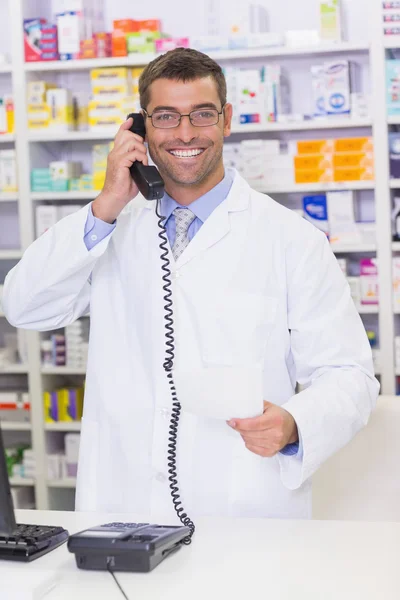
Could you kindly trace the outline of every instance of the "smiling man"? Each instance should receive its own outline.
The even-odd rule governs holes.
[[[175,375],[182,408],[177,441],[178,484],[184,508],[191,517],[210,515],[309,518],[311,514],[311,476],[327,458],[345,445],[367,422],[380,388],[374,376],[370,346],[347,284],[323,233],[267,196],[252,190],[236,171],[223,169],[223,141],[231,132],[232,107],[226,97],[226,83],[221,67],[207,56],[192,49],[178,49],[162,55],[149,64],[140,78],[140,93],[149,152],[166,183],[161,208],[168,240],[173,283],[175,346]],[[3,308],[9,321],[19,328],[46,330],[65,327],[90,310],[91,328],[77,488],[77,509],[128,512],[147,518],[175,517],[168,479],[170,474],[167,458],[172,403],[171,392],[163,366],[165,358],[165,305],[155,204],[141,198],[128,170],[136,159],[148,165],[147,148],[140,137],[130,131],[132,118],[120,127],[109,157],[104,188],[95,201],[56,224],[31,245],[5,281]],[[296,381],[307,389],[296,395]]]

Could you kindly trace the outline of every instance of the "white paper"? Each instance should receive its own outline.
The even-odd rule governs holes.
[[[238,367],[211,367],[188,371],[176,370],[173,373],[178,399],[184,411],[205,417],[228,420],[232,418],[248,418],[258,416],[263,413],[263,385],[261,368],[245,367]]]

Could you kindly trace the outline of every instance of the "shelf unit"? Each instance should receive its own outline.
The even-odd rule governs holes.
[[[11,486],[15,487],[26,486],[31,487],[35,486],[36,481],[35,480],[31,478],[16,477],[12,477],[11,476],[10,481]]]
[[[249,65],[252,60],[274,58],[300,59],[305,56],[319,60],[331,57],[345,58],[352,53],[363,54],[369,59],[373,86],[371,103],[375,108],[371,118],[355,120],[344,118],[235,126],[232,131],[233,135],[264,134],[279,132],[317,132],[368,128],[372,131],[377,158],[376,180],[362,182],[271,186],[262,191],[271,195],[308,193],[350,189],[357,191],[375,190],[378,235],[376,244],[351,247],[335,246],[332,251],[339,255],[376,253],[380,260],[389,263],[392,251],[400,251],[400,242],[392,245],[387,234],[390,224],[390,188],[400,187],[400,180],[388,183],[387,152],[387,139],[385,135],[388,125],[400,124],[400,120],[387,119],[383,96],[385,85],[377,70],[383,72],[385,45],[381,29],[380,0],[374,0],[371,44],[359,43],[329,44],[317,47],[301,48],[279,47],[259,50],[210,52],[213,58],[228,65],[242,61]],[[12,32],[11,45],[12,65],[0,65],[0,73],[7,77],[11,76],[15,99],[16,135],[0,135],[0,145],[15,144],[19,162],[27,167],[19,170],[19,194],[0,194],[0,202],[18,202],[20,228],[21,250],[0,250],[0,260],[18,260],[34,239],[32,204],[36,202],[91,201],[98,193],[92,190],[75,192],[30,192],[30,152],[35,145],[61,143],[80,143],[112,140],[115,131],[79,131],[58,135],[28,131],[26,127],[27,111],[25,100],[27,80],[43,76],[50,81],[52,75],[87,71],[93,68],[112,66],[141,66],[153,59],[155,55],[142,55],[126,58],[37,63],[24,63],[22,36],[23,0],[8,0],[9,25]],[[43,423],[42,394],[49,382],[62,382],[65,375],[70,378],[83,377],[86,371],[61,367],[42,367],[40,361],[40,337],[37,332],[27,331],[28,364],[11,366],[0,371],[4,374],[27,374],[32,403],[31,424],[23,424],[26,429],[18,429],[18,424],[7,424],[5,428],[10,431],[30,431],[40,474],[36,480],[12,480],[13,485],[34,485],[37,508],[46,509],[50,507],[49,494],[55,488],[75,488],[75,479],[48,481],[43,475],[46,471],[46,436],[64,432],[80,431],[81,423]],[[381,302],[379,306],[359,306],[358,311],[364,315],[378,315],[382,352],[381,390],[388,395],[394,392],[394,378],[400,371],[394,367],[394,355],[387,349],[392,345],[393,327],[387,327],[388,316],[394,314],[391,298],[391,276],[388,266],[380,271]],[[400,46],[400,37],[396,44]]]

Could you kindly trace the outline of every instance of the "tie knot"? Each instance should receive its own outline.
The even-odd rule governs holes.
[[[184,208],[175,208],[173,212],[175,217],[176,225],[176,230],[180,232],[187,232],[190,225],[196,217],[194,213],[190,209]]]

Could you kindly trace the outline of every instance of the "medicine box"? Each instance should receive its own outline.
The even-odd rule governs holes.
[[[334,172],[334,181],[338,182],[353,181],[373,181],[375,178],[375,172],[373,167],[363,168],[352,168],[335,168],[333,172]]]
[[[365,258],[360,260],[360,274],[361,296],[361,304],[378,304],[379,300],[378,266],[377,259],[373,258]]]
[[[292,154],[323,154],[332,153],[334,150],[334,140],[330,139],[322,139],[320,140],[308,140],[290,141],[288,145],[289,153]]]
[[[297,184],[327,182],[334,182],[333,169],[304,169],[302,170],[295,170],[295,181]]]
[[[343,152],[365,152],[363,153],[373,152],[374,148],[373,143],[373,137],[355,137],[353,138],[339,138],[334,140],[334,152],[338,153]]]
[[[325,195],[317,195],[315,196],[307,196],[303,198],[303,204],[304,218],[315,226],[327,236],[329,236],[328,213],[327,200]]]
[[[59,88],[57,89],[51,89],[46,92],[46,100],[49,110],[49,129],[60,132],[73,130],[74,126],[72,93],[68,89]]]
[[[314,154],[312,155],[298,155],[294,157],[294,164],[296,169],[328,169],[333,167],[333,154]]]
[[[374,154],[371,152],[341,152],[333,154],[333,166],[336,168],[374,168]]]

